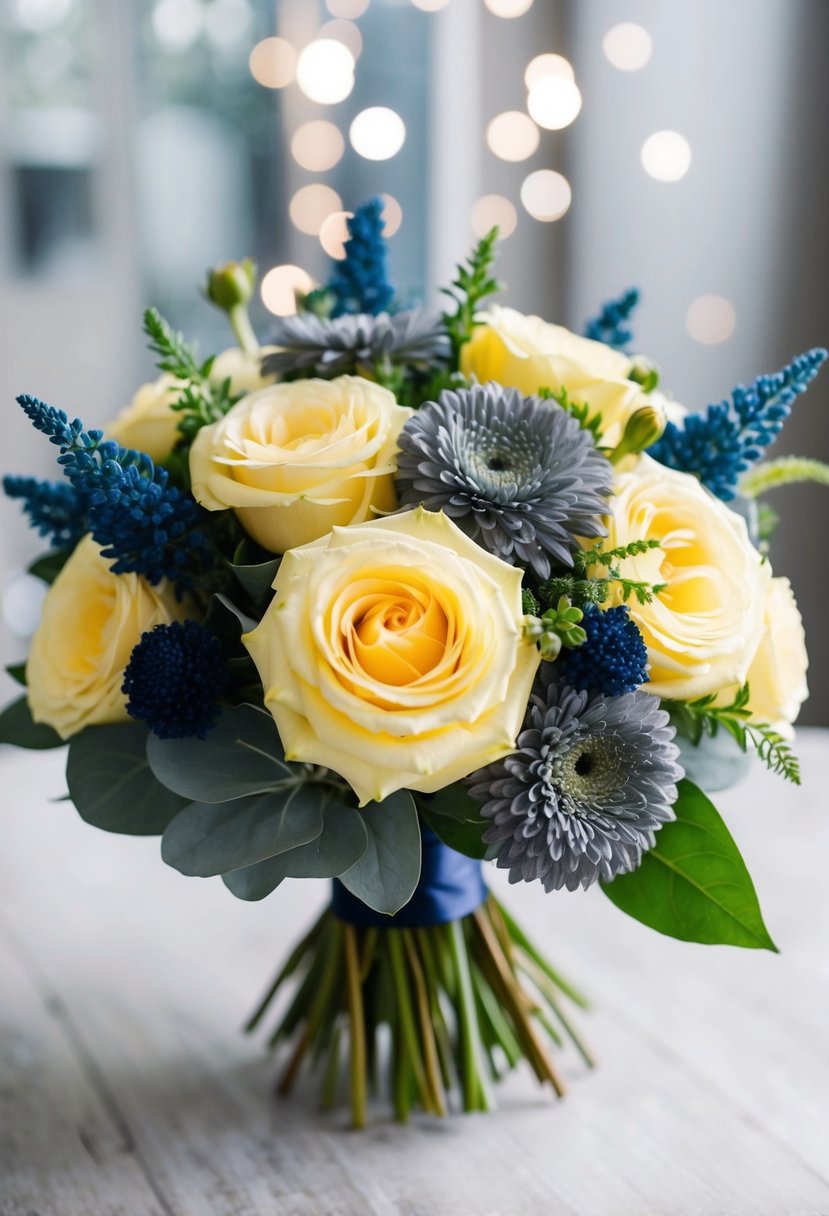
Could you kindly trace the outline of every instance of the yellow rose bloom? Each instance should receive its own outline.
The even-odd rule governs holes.
[[[176,601],[171,587],[163,584],[154,587],[137,574],[113,574],[98,545],[88,535],[81,540],[45,596],[41,620],[33,637],[26,668],[28,702],[35,722],[49,724],[65,740],[89,725],[127,721],[126,699],[120,688],[131,653],[145,631],[188,615],[183,605]]]
[[[556,393],[565,387],[572,402],[587,404],[590,417],[602,414],[603,445],[613,448],[621,441],[626,423],[636,409],[649,404],[662,411],[658,401],[643,393],[640,385],[628,378],[631,367],[630,357],[602,343],[579,336],[564,328],[506,307],[492,306],[482,314],[470,340],[461,350],[461,371],[483,383],[493,380],[531,396],[546,387]]]
[[[412,410],[399,406],[390,391],[360,377],[344,376],[331,380],[312,379],[276,385],[245,397],[220,421],[199,431],[190,451],[191,492],[200,504],[211,511],[233,508],[246,531],[267,550],[277,554],[324,536],[333,527],[359,523],[397,506],[394,484],[398,435]]]
[[[767,585],[764,608],[765,632],[747,673],[750,690],[749,708],[755,720],[768,723],[784,737],[791,739],[794,734],[792,727],[808,694],[807,674],[808,662],[803,624],[789,580],[781,577],[771,579]]]
[[[540,658],[537,649],[522,637],[521,571],[482,550],[445,516],[420,509],[357,526],[337,529],[323,540],[286,553],[274,582],[275,595],[260,624],[243,638],[264,683],[266,705],[273,715],[288,759],[327,766],[349,781],[363,805],[403,788],[432,793],[514,749]]]
[[[107,429],[107,437],[127,448],[147,453],[157,464],[163,462],[170,454],[178,438],[178,424],[182,415],[171,407],[180,397],[184,384],[168,373],[164,373],[154,381],[141,385],[129,405],[122,410]],[[273,377],[262,377],[260,369],[261,359],[274,348],[264,348],[256,354],[248,354],[237,347],[228,349],[217,356],[211,370],[211,380],[217,383],[229,378],[231,382],[230,391],[234,395],[251,393],[273,382]]]
[[[644,454],[631,469],[615,477],[607,547],[615,547],[640,539],[658,539],[660,547],[622,562],[624,577],[667,586],[650,604],[641,605],[631,596],[630,612],[640,629],[648,650],[650,670],[645,690],[662,697],[690,701],[744,683],[764,631],[763,613],[770,570],[750,541],[745,520],[708,492],[694,476],[667,468]]]

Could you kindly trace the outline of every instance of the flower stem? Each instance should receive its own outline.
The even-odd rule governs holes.
[[[493,1101],[482,1072],[482,1050],[467,949],[462,922],[454,921],[445,926],[453,965],[457,979],[461,1048],[461,1073],[464,1092],[464,1108],[468,1111],[493,1109]]]
[[[233,307],[228,312],[229,320],[235,336],[240,347],[246,354],[257,354],[260,348],[258,340],[250,320],[246,305],[241,303]]]
[[[344,936],[347,996],[350,1024],[350,1066],[352,1125],[356,1129],[364,1128],[366,1121],[366,1051],[364,1014],[360,976],[359,955],[356,929],[351,925],[344,925]]]

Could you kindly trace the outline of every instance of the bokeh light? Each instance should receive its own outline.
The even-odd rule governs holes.
[[[74,0],[13,0],[11,7],[11,18],[20,27],[39,33],[53,29],[63,22],[72,7]]]
[[[385,224],[383,231],[384,238],[388,238],[394,235],[401,227],[403,220],[403,211],[401,206],[397,199],[388,194],[381,194],[379,197],[384,201],[383,217]]]
[[[686,327],[691,337],[698,342],[707,345],[715,345],[727,341],[734,333],[736,326],[736,312],[733,304],[726,298],[717,295],[709,294],[700,296],[691,303],[686,315]]]
[[[297,54],[292,44],[283,38],[275,37],[268,37],[256,44],[249,55],[249,66],[251,74],[257,82],[265,87],[275,89],[282,88],[292,83],[295,77]]]
[[[581,94],[575,82],[564,76],[546,76],[537,81],[529,91],[527,106],[530,115],[538,124],[546,129],[555,130],[563,129],[571,124],[580,112],[582,104]]]
[[[297,310],[296,293],[306,294],[313,289],[314,283],[310,275],[302,268],[293,264],[284,264],[270,269],[262,279],[260,291],[264,306],[273,314],[279,316],[293,315]]]
[[[302,233],[317,236],[325,220],[333,213],[342,209],[342,202],[337,192],[330,187],[320,183],[314,183],[299,188],[290,200],[289,213],[292,222]]]
[[[657,180],[665,182],[676,182],[686,175],[691,163],[691,148],[685,137],[675,131],[663,130],[654,133],[645,140],[641,150],[641,161],[647,173]]]
[[[417,8],[426,12],[436,12],[448,6],[449,0],[412,0],[413,5]]]
[[[652,52],[652,38],[644,27],[634,23],[621,23],[608,30],[602,44],[604,53],[609,62],[619,70],[630,72],[642,69],[650,60]]]
[[[559,219],[566,213],[571,203],[572,193],[568,180],[561,174],[552,170],[538,170],[528,175],[522,184],[520,193],[523,206],[532,217],[540,221],[549,222]]]
[[[184,51],[193,45],[203,32],[205,11],[201,0],[160,0],[154,6],[151,19],[153,31],[158,39],[171,50]]]
[[[526,13],[531,7],[534,0],[484,0],[484,3],[491,13],[498,17],[510,19],[519,17]]]
[[[493,118],[486,128],[486,142],[491,152],[503,160],[515,162],[525,160],[534,154],[538,147],[540,136],[537,126],[528,115],[520,111],[506,111]]]
[[[312,172],[324,172],[334,167],[341,159],[344,152],[345,142],[342,132],[334,123],[326,120],[312,120],[301,125],[295,132],[291,141],[291,150],[294,160],[303,168]]]
[[[334,39],[316,39],[307,45],[299,55],[296,71],[297,82],[301,90],[310,100],[323,104],[336,104],[344,100],[353,90],[355,60],[350,50],[341,42]]]
[[[326,6],[329,12],[335,17],[350,20],[355,20],[364,14],[369,6],[370,0],[326,0]]]
[[[528,64],[524,74],[525,83],[528,91],[542,79],[559,76],[574,81],[575,77],[574,70],[571,64],[564,56],[553,53],[544,53],[533,58]]]
[[[339,211],[333,213],[326,218],[320,228],[319,235],[320,242],[324,250],[330,257],[339,260],[345,257],[345,243],[349,238],[347,220],[354,214],[351,212]]]
[[[205,11],[204,20],[205,31],[212,44],[219,50],[224,50],[240,42],[248,35],[253,19],[253,12],[248,0],[213,0]]]
[[[363,48],[363,39],[359,29],[353,22],[341,19],[335,19],[323,25],[320,30],[318,37],[322,39],[332,39],[340,42],[348,48],[355,60],[359,58]]]
[[[386,107],[370,107],[360,112],[352,121],[349,131],[350,141],[355,150],[366,159],[379,161],[389,159],[399,152],[405,140],[406,130],[403,121],[396,112]]]
[[[498,226],[500,239],[508,238],[515,230],[517,223],[517,212],[511,201],[505,197],[497,194],[489,194],[479,198],[473,206],[470,218],[472,231],[476,238],[483,238],[494,226]]]

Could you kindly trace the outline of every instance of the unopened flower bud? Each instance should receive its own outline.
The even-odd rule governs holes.
[[[257,273],[256,265],[249,257],[240,262],[229,262],[208,272],[206,293],[211,302],[223,310],[229,312],[240,305],[246,305],[251,299],[255,288]]]
[[[638,454],[652,445],[661,435],[665,426],[665,415],[662,409],[652,404],[636,409],[627,422],[620,442],[610,456],[611,462],[616,464],[625,456]]]

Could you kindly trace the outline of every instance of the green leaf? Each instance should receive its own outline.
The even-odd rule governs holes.
[[[137,723],[89,727],[71,739],[67,765],[67,780],[70,796],[80,815],[86,822],[103,830],[133,835],[161,834],[186,801],[160,783],[154,776],[147,762],[147,728]]]
[[[72,551],[67,549],[62,549],[47,553],[36,559],[28,568],[28,573],[33,576],[50,585],[53,583],[70,556]]]
[[[458,782],[446,787],[432,794],[417,793],[415,797],[419,809],[443,817],[448,817],[460,822],[479,819],[481,803],[470,796],[466,787]]]
[[[435,814],[431,809],[424,809],[421,805],[421,815],[427,825],[446,845],[467,856],[477,859],[482,859],[486,856],[488,847],[483,840],[483,834],[488,822],[480,818],[473,820],[460,821],[452,817]]]
[[[368,847],[368,836],[364,820],[355,807],[337,800],[328,802],[323,811],[323,829],[321,835],[310,843],[254,865],[223,874],[222,880],[233,894],[243,900],[260,900],[269,894],[286,878],[331,878],[340,876],[360,859]]]
[[[44,750],[64,746],[65,742],[51,727],[33,721],[27,698],[24,696],[7,707],[0,715],[0,742],[31,750]]]
[[[657,931],[681,940],[777,950],[764,924],[752,881],[735,843],[714,806],[698,787],[685,779],[679,783],[679,797],[675,805],[676,821],[663,826],[656,835],[657,845],[645,854],[640,868],[601,887],[616,907]]]
[[[15,682],[24,687],[27,687],[26,672],[26,665],[24,661],[23,663],[8,665],[5,669],[7,673]]]
[[[253,565],[231,564],[230,569],[237,580],[250,597],[254,604],[259,604],[270,598],[273,583],[280,564],[280,558],[275,558]]]
[[[203,623],[205,627],[211,630],[222,642],[223,648],[231,652],[246,653],[241,640],[242,634],[254,628],[257,621],[240,610],[227,596],[216,592],[211,598]]]
[[[321,785],[299,784],[288,791],[262,794],[232,802],[215,804],[196,802],[184,808],[168,826],[162,838],[162,860],[186,875],[205,877],[252,865],[316,840],[323,830],[322,808],[328,792]]]
[[[223,710],[216,726],[204,741],[194,737],[164,740],[151,735],[147,747],[148,760],[157,780],[189,801],[216,804],[272,790],[279,783],[291,778],[296,770],[287,764],[275,724],[267,711],[252,705],[241,705]]]
[[[421,838],[417,810],[411,794],[405,789],[392,794],[384,800],[359,809],[368,834],[368,846],[362,857],[340,876],[340,880],[351,893],[375,911],[392,915],[409,902],[417,885],[421,868]]]

